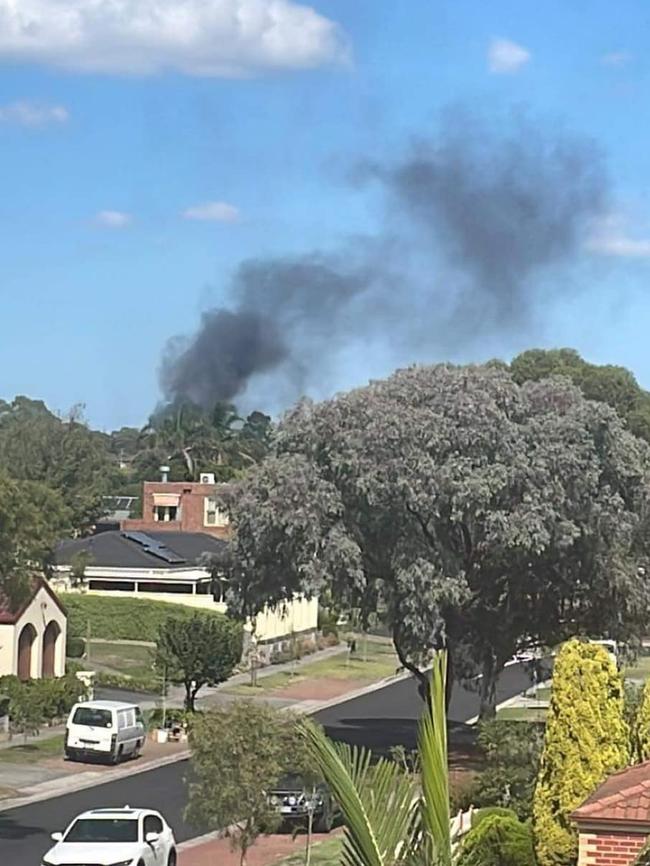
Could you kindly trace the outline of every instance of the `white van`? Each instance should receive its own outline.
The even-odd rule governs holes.
[[[147,734],[141,711],[137,705],[112,701],[88,701],[75,704],[71,711],[66,726],[64,750],[66,758],[71,760],[102,759],[115,763],[128,756],[137,757],[142,749]]]

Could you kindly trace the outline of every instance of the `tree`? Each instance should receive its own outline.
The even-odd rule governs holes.
[[[160,626],[156,645],[157,663],[166,670],[166,676],[169,681],[182,683],[185,689],[185,709],[194,712],[197,693],[205,685],[215,685],[228,679],[242,655],[242,629],[240,625],[216,614],[196,614],[189,618],[170,617]]]
[[[193,780],[190,784],[187,817],[194,825],[207,829],[220,830],[227,826],[233,847],[239,850],[242,866],[246,863],[247,852],[260,834],[274,830],[281,821],[277,809],[269,800],[266,792],[276,784],[282,775],[296,772],[307,776],[312,772],[304,739],[299,735],[297,721],[272,707],[247,701],[237,701],[225,707],[200,715],[193,724],[190,733],[191,759]]]
[[[271,456],[223,495],[236,533],[228,551],[214,566],[229,577],[229,606],[235,616],[254,617],[266,604],[281,605],[296,593],[327,596],[359,612],[363,624],[377,613],[389,629],[401,664],[418,678],[423,695],[427,686],[426,666],[436,648],[449,646],[451,663],[466,677],[480,673],[481,716],[494,714],[496,679],[521,642],[549,646],[576,633],[603,633],[627,641],[644,627],[649,588],[638,571],[646,555],[649,446],[627,433],[615,412],[605,405],[585,400],[579,390],[563,379],[517,384],[503,367],[492,364],[481,367],[432,366],[400,371],[387,379],[319,404],[303,402],[284,418],[274,435]]]
[[[587,399],[605,402],[617,411],[621,418],[625,420],[629,431],[650,442],[650,393],[641,388],[632,373],[624,367],[609,365],[596,365],[588,363],[574,349],[527,350],[513,359],[510,369],[516,381],[520,383],[531,380],[535,381],[555,375],[565,376],[573,381],[581,390]]]
[[[58,494],[44,485],[36,482],[21,482],[13,480],[0,469],[0,594],[5,594],[14,605],[19,605],[28,595],[33,578],[40,577],[46,572],[53,548],[61,535],[69,529],[71,515]]]
[[[564,866],[574,861],[577,854],[577,836],[569,816],[611,772],[627,766],[629,758],[629,730],[624,718],[623,683],[609,654],[599,645],[572,640],[562,647],[556,658],[551,699],[546,725],[545,739],[533,805],[533,821],[536,850],[539,866]]]
[[[633,718],[631,722],[632,734],[632,756],[635,762],[645,761],[650,759],[650,681],[646,681],[641,689],[639,689],[638,699]]]
[[[445,681],[446,655],[443,651],[434,657],[429,702],[426,706],[420,723],[418,742],[418,779],[398,763],[383,758],[374,763],[370,751],[332,743],[319,729],[307,728],[306,735],[319,770],[341,808],[346,831],[341,863],[357,866],[393,866],[399,864],[437,866],[450,866],[452,859],[452,844],[449,809],[449,796],[445,702]]]
[[[498,719],[481,722],[479,727],[478,742],[484,756],[484,768],[479,775],[474,802],[478,806],[490,806],[496,804],[512,809],[522,821],[531,817],[533,796],[542,748],[544,732],[543,725],[516,721],[503,721]]]
[[[66,418],[60,418],[49,411],[41,401],[33,401],[18,396],[11,404],[5,403],[0,409],[0,464],[10,476],[19,481],[40,482],[59,494],[70,511],[72,527],[80,531],[88,529],[103,512],[102,496],[110,493],[119,471],[108,449],[107,437],[89,429],[84,420],[80,407],[74,408]]]

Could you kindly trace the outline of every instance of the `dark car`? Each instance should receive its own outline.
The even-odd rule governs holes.
[[[273,805],[277,808],[284,823],[307,827],[311,812],[313,831],[320,833],[328,833],[332,828],[339,811],[326,785],[322,782],[310,783],[298,774],[290,774],[281,778],[276,785],[269,792],[269,797]]]

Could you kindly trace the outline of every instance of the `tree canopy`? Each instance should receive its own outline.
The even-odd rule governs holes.
[[[47,567],[52,549],[58,539],[69,530],[71,515],[58,494],[44,485],[34,481],[16,481],[0,469],[0,592],[8,597],[15,604],[19,604],[29,590],[30,581],[33,577],[41,576]]]
[[[267,603],[280,605],[295,593],[326,594],[359,611],[363,620],[377,612],[390,629],[401,663],[426,685],[423,669],[434,650],[447,643],[455,660],[472,664],[463,674],[481,672],[482,714],[493,710],[495,678],[521,642],[551,644],[576,633],[596,633],[629,640],[644,623],[649,594],[638,568],[644,564],[649,446],[630,434],[610,406],[588,400],[565,378],[518,383],[502,364],[464,367],[445,365],[412,368],[320,404],[303,402],[285,417],[276,430],[270,456],[225,494],[236,536],[219,565],[229,573],[231,611],[240,616],[255,616]]]

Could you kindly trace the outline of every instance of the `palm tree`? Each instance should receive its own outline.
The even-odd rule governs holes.
[[[434,659],[429,702],[421,719],[418,736],[418,776],[409,774],[395,762],[385,759],[374,762],[369,750],[332,743],[320,729],[307,725],[305,729],[312,755],[319,770],[341,809],[345,826],[345,838],[341,861],[342,866],[452,866],[452,841],[450,828],[445,699],[446,652],[440,651]]]

